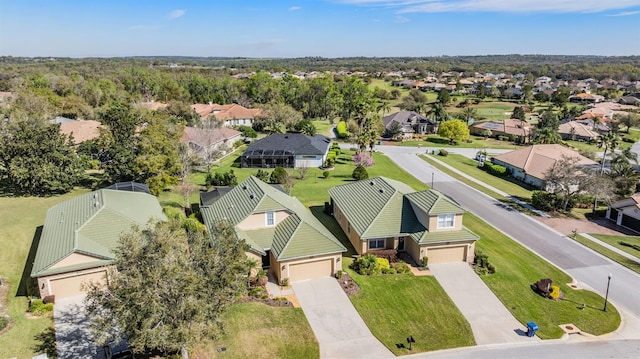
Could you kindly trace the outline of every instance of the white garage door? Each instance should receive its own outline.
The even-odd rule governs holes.
[[[58,299],[78,295],[84,293],[82,286],[83,283],[96,282],[100,282],[104,281],[106,273],[105,271],[91,273],[57,279],[50,280],[50,293],[56,296],[56,299]]]
[[[324,260],[289,265],[289,278],[290,282],[314,278],[330,276],[333,274],[332,267],[332,259],[328,259]]]
[[[466,261],[466,246],[454,246],[456,247],[435,248],[427,250],[428,262],[430,264],[444,263]]]

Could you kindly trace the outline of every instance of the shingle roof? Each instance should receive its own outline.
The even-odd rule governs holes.
[[[346,248],[315,218],[311,212],[295,198],[288,195],[277,188],[263,182],[251,175],[246,180],[223,195],[210,205],[201,208],[205,224],[209,227],[218,220],[226,219],[237,225],[253,213],[261,213],[269,211],[286,211],[291,214],[274,228],[268,228],[249,231],[238,231],[243,233],[242,237],[251,239],[249,243],[252,247],[261,249],[263,253],[270,248],[276,259],[282,260],[314,255],[345,252]]]
[[[558,144],[543,144],[530,146],[517,150],[505,153],[494,157],[497,160],[523,170],[529,175],[543,180],[546,172],[559,160],[563,157],[576,158],[578,159],[577,165],[586,166],[597,166],[596,162],[593,161],[568,148]]]
[[[351,226],[359,235],[362,239],[377,238],[401,235],[410,235],[419,243],[424,240],[436,240],[441,237],[451,238],[456,235],[442,235],[430,232],[421,224],[416,215],[416,209],[431,215],[446,214],[462,214],[464,210],[435,190],[431,190],[416,192],[406,184],[383,177],[378,177],[337,186],[329,190],[331,198],[339,207]],[[464,234],[469,231],[450,231],[453,233]],[[465,240],[470,238],[465,235]]]
[[[324,155],[327,151],[331,141],[330,139],[322,135],[308,136],[298,133],[288,133],[284,134],[275,134],[268,136],[253,143],[243,152],[243,156],[254,156],[267,155],[273,153],[289,153],[292,155]]]
[[[233,138],[241,136],[241,132],[231,128],[225,127],[214,129],[205,129],[186,126],[185,125],[183,134],[181,138],[181,142],[186,143],[192,143],[202,147],[215,145],[215,144],[233,139]]]
[[[401,110],[399,112],[385,116],[382,119],[385,128],[390,129],[392,123],[396,122],[402,125],[406,125],[417,124],[418,122],[422,122],[433,123],[433,121],[423,116],[416,112],[412,111]]]
[[[112,251],[116,246],[121,234],[131,229],[133,225],[144,227],[153,219],[160,220],[166,219],[156,197],[140,192],[133,192],[105,189],[101,189],[63,202],[53,207],[48,210],[33,266],[31,275],[34,277],[61,272],[65,272],[72,269],[90,268],[111,263],[114,258]],[[80,268],[62,268],[50,269],[57,263],[73,253],[77,253],[96,258],[95,262],[83,264]]]

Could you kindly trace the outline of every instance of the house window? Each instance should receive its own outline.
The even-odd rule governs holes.
[[[266,225],[269,226],[274,226],[275,224],[275,213],[272,211],[268,211],[270,212],[266,212]]]
[[[372,239],[368,241],[369,243],[369,249],[384,249],[385,247],[385,240],[383,239]]]
[[[438,215],[437,229],[438,228],[450,228],[454,227],[454,214],[441,214],[443,215]]]

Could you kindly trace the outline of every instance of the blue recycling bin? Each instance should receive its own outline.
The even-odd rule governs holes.
[[[530,337],[534,337],[539,328],[538,327],[535,322],[527,322],[527,336]]]

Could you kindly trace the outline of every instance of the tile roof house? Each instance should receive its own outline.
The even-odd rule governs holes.
[[[612,203],[607,207],[606,217],[618,225],[625,227],[634,231],[640,233],[640,193],[636,193],[630,197]]]
[[[121,235],[136,225],[144,228],[153,220],[166,220],[157,198],[143,192],[137,192],[106,189],[100,189],[62,202],[48,210],[38,245],[30,276],[36,278],[41,296],[54,295],[59,298],[82,294],[82,283],[93,281],[101,281],[105,279],[106,267],[112,264],[115,258],[113,251]]]
[[[49,122],[53,124],[60,124],[60,132],[65,135],[72,135],[75,144],[79,144],[83,142],[97,138],[100,134],[100,128],[105,128],[100,122],[92,120],[75,120],[62,117],[57,117]]]
[[[249,109],[237,104],[230,104],[222,105],[210,103],[211,104],[194,104],[192,107],[197,114],[204,120],[212,116],[216,119],[222,122],[224,126],[231,126],[242,125],[251,126],[255,117],[259,116],[261,113],[261,109]]]
[[[469,127],[470,134],[477,135],[484,135],[484,130],[489,130],[492,137],[504,136],[508,136],[510,140],[519,139],[521,143],[527,143],[531,130],[531,126],[525,121],[517,119],[506,119],[502,120],[495,120],[478,122]]]
[[[431,190],[417,192],[403,183],[383,177],[377,177],[334,187],[329,190],[333,215],[359,255],[380,250],[391,249],[407,252],[418,264],[427,256],[429,263],[437,263],[461,261],[473,262],[475,242],[479,237],[462,226],[464,210],[439,192]]]
[[[278,166],[287,168],[312,167],[320,167],[324,165],[328,153],[331,140],[327,137],[320,135],[309,136],[299,133],[287,133],[283,134],[273,134],[254,142],[245,150],[241,156],[241,168],[274,168]]]
[[[230,148],[233,148],[234,144],[242,139],[242,133],[232,128],[224,127],[213,129],[207,129],[185,126],[183,134],[180,141],[185,144],[197,154],[210,153],[217,150],[224,151]],[[201,149],[207,149],[204,151]]]
[[[560,160],[565,157],[578,159],[577,165],[589,167],[596,167],[599,165],[592,160],[581,155],[577,152],[558,144],[543,144],[530,146],[496,156],[491,159],[492,163],[506,167],[510,172],[512,177],[532,186],[541,189],[546,189],[545,173],[550,169]]]
[[[578,121],[569,121],[564,123],[560,124],[558,131],[561,136],[563,140],[578,140],[590,142],[595,140],[599,137],[599,133],[592,130],[592,127]]]
[[[201,210],[205,224],[210,228],[219,220],[227,220],[234,224],[238,234],[251,248],[247,255],[259,261],[280,281],[287,279],[291,282],[319,277],[331,276],[341,269],[341,254],[347,250],[319,221],[310,211],[295,198],[251,175],[246,180],[229,190],[216,196],[209,196]]]
[[[416,112],[412,111],[401,110],[401,111],[383,117],[382,120],[385,127],[385,131],[382,137],[391,137],[390,131],[395,122],[400,125],[403,133],[403,137],[407,138],[412,136],[414,133],[419,134],[433,133],[437,125],[434,121],[423,116]]]

